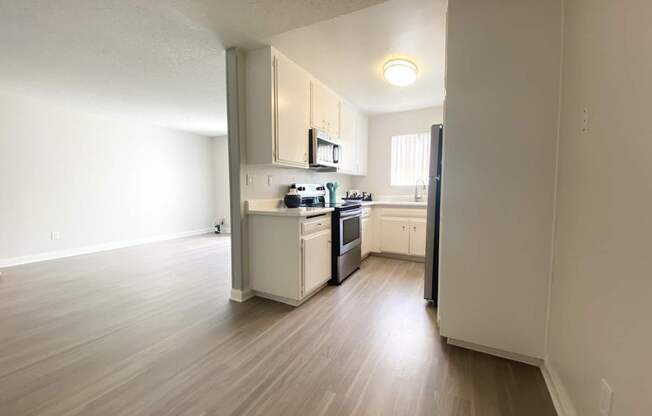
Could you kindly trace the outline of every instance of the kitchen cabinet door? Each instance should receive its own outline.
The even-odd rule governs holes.
[[[357,147],[356,160],[356,174],[364,176],[367,176],[368,156],[368,120],[367,116],[360,112],[357,113],[356,132],[356,143]]]
[[[340,99],[336,94],[318,81],[313,80],[311,83],[311,125],[316,128],[323,130],[329,133],[332,137],[337,138],[340,136]]]
[[[411,219],[409,223],[410,231],[410,255],[417,256],[425,256],[426,236],[426,219]]]
[[[308,235],[302,238],[302,280],[302,297],[308,295],[314,290],[328,281],[331,277],[331,230],[323,231]]]
[[[381,251],[383,252],[399,254],[409,254],[409,220],[404,218],[385,217],[381,217]]]
[[[350,103],[343,101],[341,105],[340,142],[341,140],[341,158],[339,170],[340,172],[350,174],[356,174],[358,162],[357,161],[357,128],[356,124],[357,120],[357,111]]]
[[[373,230],[372,229],[371,218],[363,218],[361,222],[361,256],[364,258],[370,253],[372,244],[373,234],[372,235]]]
[[[273,58],[274,81],[274,112],[275,162],[286,165],[308,168],[308,131],[310,127],[310,77],[304,70],[282,55],[278,54]]]

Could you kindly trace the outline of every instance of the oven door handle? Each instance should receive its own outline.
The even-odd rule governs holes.
[[[345,218],[357,216],[361,216],[362,212],[362,209],[356,209],[358,210],[344,211],[340,212],[340,216],[341,218]]]

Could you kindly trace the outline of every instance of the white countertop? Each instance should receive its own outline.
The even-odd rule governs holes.
[[[276,199],[263,199],[259,200],[250,200],[246,201],[246,214],[251,215],[291,216],[298,217],[302,217],[318,215],[333,212],[334,208],[314,207],[286,208],[282,200]],[[427,201],[422,201],[418,202],[401,200],[377,200],[372,201],[361,201],[362,207],[369,206],[393,207],[400,208],[427,208]]]
[[[333,212],[334,208],[314,207],[286,208],[282,201],[283,200],[270,199],[268,200],[250,200],[246,201],[246,213],[249,215],[260,215],[283,216],[303,217],[323,214]]]
[[[424,202],[406,201],[363,201],[361,206],[382,206],[393,207],[416,208],[427,208],[427,202],[423,201]]]

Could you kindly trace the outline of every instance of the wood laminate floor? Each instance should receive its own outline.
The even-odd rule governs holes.
[[[259,298],[240,304],[229,301],[229,238],[207,235],[5,269],[0,287],[0,416],[47,415],[157,415],[353,415],[548,416],[555,413],[539,369],[446,345],[437,334],[434,310],[422,300],[423,264],[373,257],[364,262],[361,270],[339,287],[327,287],[298,309]]]

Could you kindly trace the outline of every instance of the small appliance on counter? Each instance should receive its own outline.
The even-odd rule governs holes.
[[[366,192],[362,192],[358,190],[350,190],[346,192],[346,196],[342,199],[349,201],[371,201],[372,197],[371,193]]]
[[[328,182],[327,181],[326,186],[329,192],[329,203],[334,205],[337,201],[336,192],[339,185],[337,182]]]
[[[332,272],[331,284],[339,285],[354,272],[359,269],[361,261],[361,222],[362,208],[359,200],[330,203],[326,201],[326,190],[323,185],[315,184],[291,184],[290,189],[294,188],[301,198],[301,207],[331,207],[335,209],[332,215]]]
[[[289,208],[296,208],[300,207],[301,203],[301,196],[298,192],[296,188],[294,188],[290,187],[289,192],[285,195],[284,200],[285,205]]]
[[[326,189],[324,185],[318,184],[292,184],[289,189],[289,193],[295,193],[298,195],[299,205],[296,207],[322,207],[326,206],[326,201],[325,197],[326,193]]]

